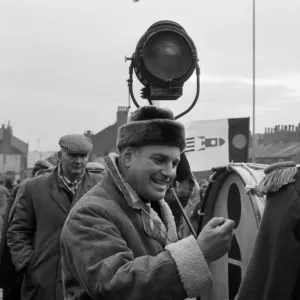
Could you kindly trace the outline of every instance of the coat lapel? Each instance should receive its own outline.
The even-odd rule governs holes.
[[[70,210],[84,194],[90,190],[92,186],[91,178],[87,172],[86,173],[81,184],[80,184],[78,189],[72,201],[71,206],[68,199],[66,195],[64,195],[60,189],[61,189],[65,188],[61,186],[57,179],[57,175],[54,171],[50,179],[50,194],[53,199],[59,206],[64,212],[68,214]]]
[[[64,196],[60,190],[61,188],[59,185],[57,178],[57,171],[58,170],[54,171],[50,177],[50,183],[49,187],[50,191],[49,192],[51,197],[66,214],[68,214],[70,207],[70,203],[69,205],[67,197]]]

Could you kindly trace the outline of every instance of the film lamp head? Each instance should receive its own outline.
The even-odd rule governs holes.
[[[150,26],[138,42],[134,53],[131,58],[126,57],[125,61],[130,60],[129,75],[128,84],[130,96],[137,107],[139,107],[135,99],[132,86],[133,80],[133,72],[144,87],[141,90],[141,97],[148,100],[151,105],[153,101],[168,100],[176,100],[182,96],[184,83],[189,79],[196,69],[197,81],[199,85],[199,80],[200,70],[198,64],[198,58],[196,46],[191,38],[183,27],[177,23],[172,21],[159,21]],[[196,102],[199,95],[199,87],[197,85],[197,97]]]

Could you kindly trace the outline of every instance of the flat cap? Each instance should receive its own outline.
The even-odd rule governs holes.
[[[87,170],[92,173],[101,173],[105,170],[105,166],[100,163],[96,162],[88,162],[87,165]]]
[[[59,140],[59,144],[61,148],[69,153],[78,154],[87,154],[92,151],[93,147],[91,139],[81,134],[72,134],[64,136]]]
[[[35,163],[34,168],[39,169],[45,169],[53,167],[53,165],[49,162],[45,160],[37,160]]]

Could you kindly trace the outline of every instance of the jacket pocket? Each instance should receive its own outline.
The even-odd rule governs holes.
[[[41,264],[43,264],[48,261],[52,259],[52,256],[57,255],[60,251],[59,242],[59,238],[61,233],[61,229],[57,231],[49,238],[48,242],[43,243],[43,245],[39,248],[34,249],[34,254],[32,258],[30,260],[30,269],[31,271],[37,267]]]
[[[32,268],[34,261],[36,258],[36,252],[33,250],[32,254],[28,262],[25,266],[25,272],[27,275]]]

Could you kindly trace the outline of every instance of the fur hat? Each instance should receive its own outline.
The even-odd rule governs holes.
[[[131,115],[127,123],[119,128],[117,142],[117,147],[119,151],[123,148],[127,146],[159,145],[175,146],[180,148],[182,152],[186,146],[185,135],[185,129],[182,123],[176,121],[174,115],[170,109],[155,107],[157,106],[144,106],[135,110]]]

